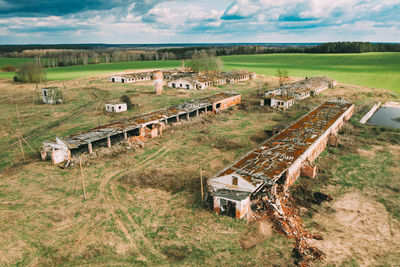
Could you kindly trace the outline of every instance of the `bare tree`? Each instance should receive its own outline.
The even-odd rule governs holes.
[[[188,67],[189,67],[194,71],[201,73],[214,73],[222,69],[223,65],[222,61],[218,58],[214,56],[208,54],[205,50],[200,50],[202,51],[195,51],[193,55],[192,60],[188,61]]]
[[[124,103],[126,103],[127,107],[128,110],[132,108],[133,105],[129,96],[125,95],[123,95],[120,97],[120,101]]]
[[[278,76],[280,86],[284,85],[289,79],[289,74],[287,70],[281,69],[277,69],[276,76],[277,78]]]
[[[38,83],[42,82],[46,80],[46,77],[45,72],[41,65],[35,62],[27,62],[22,65],[21,66],[16,73],[16,80],[14,77],[14,80],[25,83]]]

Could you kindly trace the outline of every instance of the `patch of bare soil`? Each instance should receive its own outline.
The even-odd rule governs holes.
[[[245,234],[241,237],[240,242],[241,247],[244,249],[249,249],[268,240],[273,234],[273,224],[266,220],[258,220],[250,223],[248,229]]]
[[[124,175],[118,180],[122,183],[133,187],[148,188],[156,188],[174,192],[180,191],[186,189],[191,189],[195,190],[199,188],[199,179],[188,179],[188,177],[195,177],[199,176],[198,170],[188,171],[182,168],[179,172],[178,168],[174,170],[170,169],[153,167],[154,168],[147,168],[143,170],[130,173]]]
[[[375,201],[369,199],[357,192],[352,192],[342,196],[332,203],[331,208],[337,212],[328,214],[324,212],[317,214],[315,217],[316,222],[324,226],[326,233],[323,232],[324,240],[309,240],[310,243],[323,251],[326,255],[323,263],[328,264],[341,265],[347,258],[356,258],[359,264],[364,266],[369,265],[376,265],[381,263],[383,258],[387,255],[400,255],[400,224],[391,218],[383,205]]]

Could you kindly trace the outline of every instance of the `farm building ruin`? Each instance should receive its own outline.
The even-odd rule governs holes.
[[[202,90],[207,88],[211,86],[217,86],[225,84],[231,84],[244,81],[251,80],[257,78],[255,73],[243,70],[237,70],[239,71],[223,72],[219,72],[211,74],[200,74],[189,72],[179,72],[175,75],[168,75],[170,81],[168,82],[167,86],[171,88],[178,88],[187,89]]]
[[[261,100],[261,106],[267,105],[274,108],[278,108],[285,109],[289,107],[293,104],[295,100],[302,100],[308,98],[308,97],[317,95],[329,88],[333,89],[337,83],[335,80],[324,77],[312,77],[290,84],[284,85],[276,89],[265,92],[263,97]],[[290,104],[288,98],[293,98],[293,103]],[[282,97],[285,101],[282,104]],[[280,98],[280,102],[276,101]]]
[[[125,103],[120,102],[116,101],[111,101],[105,104],[105,108],[107,112],[119,113],[122,112],[127,111],[127,104]]]
[[[283,213],[278,194],[284,194],[300,175],[311,177],[316,176],[316,168],[312,163],[325,148],[328,143],[337,144],[337,133],[345,121],[351,118],[354,108],[353,103],[333,102],[326,102],[310,112],[292,125],[266,141],[237,161],[207,181],[207,187],[209,194],[209,200],[215,213],[229,215],[239,219],[244,218],[251,219],[252,213],[252,206],[256,205],[255,201],[260,194],[265,202],[269,202],[278,213]]]
[[[87,152],[92,153],[95,146],[103,146],[111,147],[112,143],[134,140],[139,137],[148,138],[152,138],[161,134],[166,125],[200,116],[201,114],[216,113],[223,110],[241,103],[241,95],[234,92],[223,92],[207,97],[193,100],[171,107],[123,119],[100,126],[84,132],[63,137],[64,138],[56,137],[55,142],[47,141],[43,141],[43,147],[41,152],[43,160],[50,157],[54,165],[63,162],[69,162],[75,153]]]
[[[110,76],[109,79],[110,82],[123,83],[133,83],[151,80],[153,77],[153,72],[135,72],[137,73],[132,73],[117,75]]]

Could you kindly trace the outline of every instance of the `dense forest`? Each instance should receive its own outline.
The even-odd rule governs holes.
[[[290,53],[354,53],[377,52],[400,52],[400,44],[360,42],[330,42],[332,43],[312,44],[199,44],[143,45],[118,45],[96,44],[56,45],[4,45],[0,46],[0,53],[2,57],[23,58],[35,58],[37,63],[45,67],[94,64],[102,63],[151,60],[173,60],[192,59],[198,51],[203,51],[212,56],[255,54]]]

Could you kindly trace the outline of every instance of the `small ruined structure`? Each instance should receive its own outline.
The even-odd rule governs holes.
[[[132,117],[122,119],[103,125],[99,126],[88,131],[67,136],[62,138],[56,137],[56,142],[46,141],[43,142],[42,155],[42,159],[51,158],[54,165],[65,161],[69,161],[75,153],[87,152],[92,153],[94,146],[105,146],[110,147],[114,143],[135,139],[152,138],[162,134],[162,131],[166,125],[185,120],[189,120],[202,114],[212,113],[216,113],[227,108],[237,105],[241,103],[241,95],[234,92],[223,92],[204,98],[192,100],[181,104]]]
[[[269,105],[274,108],[285,109],[289,108],[290,107],[294,104],[295,99],[293,97],[282,95],[274,95],[276,96],[272,96],[268,99],[266,104]]]
[[[314,77],[312,78],[307,78],[303,80],[290,84],[284,85],[276,89],[265,92],[264,96],[261,100],[261,106],[268,105],[274,108],[281,108],[285,109],[289,107],[294,103],[289,102],[289,98],[292,98],[294,100],[302,100],[308,98],[308,97],[317,95],[329,88],[334,88],[337,83],[335,80],[324,77]]]
[[[63,100],[63,95],[61,89],[58,87],[44,87],[46,88],[42,88],[42,99],[43,103],[48,104],[61,104]]]
[[[157,70],[153,72],[154,85],[155,89],[155,93],[158,95],[162,94],[163,86],[163,71],[161,70]]]
[[[105,104],[105,108],[107,112],[119,113],[122,112],[127,111],[127,104],[125,103],[115,101],[111,101]]]
[[[123,83],[132,83],[146,81],[151,80],[153,77],[153,72],[135,72],[137,73],[132,73],[117,75],[110,76],[109,79],[110,82]]]

